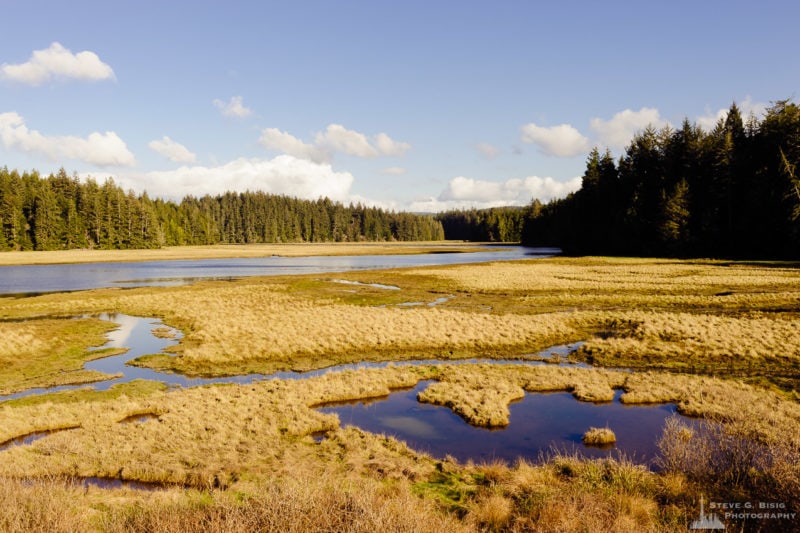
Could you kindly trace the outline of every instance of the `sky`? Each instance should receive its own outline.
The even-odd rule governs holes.
[[[760,118],[773,101],[797,97],[800,79],[799,1],[612,1],[332,0],[320,1],[112,1],[0,0],[3,25],[0,53],[0,166],[49,174],[63,167],[71,175],[103,181],[110,177],[126,189],[168,199],[255,190],[311,199],[322,197],[401,210],[432,212],[458,208],[527,205],[534,197],[546,202],[577,190],[591,148],[608,149],[618,158],[635,133],[647,127],[679,126],[685,118],[709,130],[733,103]]]

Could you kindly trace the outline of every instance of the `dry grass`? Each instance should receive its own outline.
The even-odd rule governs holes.
[[[800,432],[800,406],[777,395],[750,386],[707,377],[642,374],[550,366],[468,365],[464,366],[391,368],[331,373],[301,381],[272,380],[248,385],[228,385],[115,397],[100,395],[73,402],[43,401],[0,406],[0,439],[80,421],[82,428],[54,435],[0,453],[0,477],[23,478],[57,475],[110,477],[202,487],[229,487],[225,493],[212,492],[200,507],[176,495],[173,499],[140,501],[135,507],[103,507],[101,529],[191,528],[198,522],[237,532],[242,522],[262,527],[275,508],[284,508],[287,519],[274,527],[301,529],[309,524],[303,514],[323,508],[337,528],[345,516],[354,516],[368,524],[384,524],[396,509],[411,506],[408,519],[421,518],[411,530],[423,530],[423,522],[454,528],[454,516],[464,517],[459,527],[481,530],[675,531],[696,511],[687,501],[696,489],[682,481],[680,471],[665,478],[623,461],[589,461],[559,455],[539,465],[463,465],[431,459],[390,438],[369,434],[353,428],[340,429],[337,417],[319,414],[312,407],[332,401],[383,396],[396,388],[412,386],[423,379],[440,379],[443,402],[453,402],[445,392],[468,389],[497,391],[570,390],[623,386],[630,396],[649,390],[707,417],[724,410],[733,402],[750,404],[727,414],[758,433],[759,442],[795,438]],[[88,501],[79,498],[54,511],[54,517],[76,514],[75,507],[92,507]],[[134,424],[117,423],[129,415],[144,412],[161,414],[158,419]],[[335,484],[349,480],[365,492],[335,496]],[[312,480],[307,493],[300,493],[290,479]],[[431,502],[438,502],[456,515],[434,513]],[[426,499],[421,501],[411,497],[408,482]],[[327,437],[317,444],[310,435],[325,430]],[[267,479],[275,481],[268,489],[253,489]],[[679,507],[660,505],[661,501],[679,502]],[[297,501],[270,495],[303,497]],[[249,495],[239,502],[232,498],[237,494]],[[380,486],[396,488],[380,493]]]
[[[318,368],[341,362],[370,359],[450,358],[491,355],[515,356],[555,344],[587,338],[581,357],[601,364],[692,371],[703,375],[632,372],[552,366],[486,365],[398,368],[329,374],[299,382],[273,380],[244,386],[230,385],[171,391],[139,383],[101,393],[80,391],[0,404],[0,442],[35,431],[81,425],[80,429],[50,435],[32,444],[0,451],[0,474],[13,489],[2,493],[15,511],[35,520],[71,520],[108,530],[211,527],[234,531],[243,520],[269,530],[271,522],[261,521],[283,505],[289,518],[274,528],[302,528],[306,516],[324,508],[338,528],[351,516],[367,527],[383,527],[389,518],[425,532],[425,522],[442,529],[541,531],[679,531],[697,516],[696,497],[702,492],[722,496],[734,484],[746,495],[771,486],[795,498],[800,430],[800,405],[791,395],[721,377],[765,376],[789,389],[796,385],[800,274],[790,266],[592,258],[551,260],[343,274],[346,279],[401,286],[401,292],[358,286],[343,287],[315,276],[200,283],[185,287],[90,291],[0,301],[0,317],[49,317],[72,316],[86,312],[117,311],[162,318],[185,333],[175,358],[155,357],[148,364],[190,372],[219,374],[292,368]],[[706,438],[705,447],[772,454],[770,470],[757,462],[733,461],[726,487],[708,484],[695,460],[659,475],[623,461],[587,461],[572,457],[554,456],[539,465],[461,465],[421,455],[393,439],[339,426],[338,419],[312,409],[324,402],[384,396],[396,388],[413,386],[422,379],[435,379],[419,399],[448,406],[474,425],[507,424],[508,404],[525,392],[567,390],[581,401],[609,401],[621,387],[623,403],[676,403],[681,413],[717,420],[728,433]],[[123,495],[110,507],[53,484],[58,500],[44,518],[25,506],[42,494],[20,489],[20,479],[53,475],[110,477],[180,484],[211,491],[198,495],[174,489],[159,497]],[[29,346],[53,346],[54,332],[32,321],[10,325],[4,346],[13,365]],[[450,293],[455,296],[442,306],[404,309],[393,305],[401,300],[430,302]],[[122,425],[118,422],[136,413],[160,413],[158,419]],[[314,480],[306,493],[290,479]],[[391,514],[404,505],[413,508],[406,518]],[[365,486],[363,498],[347,488]],[[690,443],[700,434],[688,432],[684,435]],[[326,431],[320,444],[311,436]]]
[[[719,310],[787,305],[794,307],[798,304],[800,275],[796,265],[731,263],[653,259],[616,258],[555,258],[541,260],[405,270],[406,275],[434,276],[454,283],[463,290],[478,294],[503,294],[517,296],[529,305],[539,308],[566,307],[578,304],[583,309],[606,309],[620,305],[671,308],[675,307]]]
[[[601,428],[591,427],[582,435],[582,442],[587,445],[602,446],[616,443],[616,434],[609,428]]]
[[[543,465],[535,465],[523,461],[514,466],[498,464],[470,465],[458,470],[445,469],[430,481],[417,484],[416,491],[429,497],[437,497],[454,511],[464,515],[465,522],[480,531],[575,531],[598,532],[612,531],[651,532],[684,531],[686,518],[682,511],[662,508],[657,501],[666,493],[658,476],[626,460],[586,460],[564,455],[556,455]]]
[[[0,479],[0,503],[5,511],[0,516],[0,530],[11,533],[52,533],[82,531],[113,532],[148,532],[178,533],[207,531],[230,532],[364,532],[385,531],[410,532],[471,531],[455,518],[439,512],[433,503],[416,497],[402,485],[387,486],[380,483],[322,475],[303,479],[287,479],[264,481],[234,493],[218,490],[202,493],[174,489],[152,493],[138,493],[125,489],[83,489],[69,478],[55,478],[30,482]]]
[[[115,353],[110,350],[88,350],[106,343],[105,334],[117,326],[94,319],[48,319],[23,322],[0,322],[0,396],[30,388],[93,382],[108,379],[109,375],[98,372],[82,370],[83,362]]]
[[[179,357],[158,357],[149,359],[146,364],[190,374],[223,375],[291,369],[305,370],[356,361],[515,355],[578,339],[586,334],[569,325],[572,316],[566,313],[531,316],[476,313],[463,309],[433,307],[415,308],[379,308],[344,303],[330,296],[311,298],[301,291],[294,291],[286,279],[245,280],[235,283],[200,283],[187,287],[151,289],[89,291],[78,295],[51,295],[0,303],[0,312],[10,315],[48,313],[65,314],[108,311],[122,311],[133,315],[163,317],[167,323],[183,330],[185,335],[178,349]]]
[[[603,337],[594,337],[583,346],[582,351],[599,365],[614,365],[656,367],[667,367],[684,370],[733,371],[763,372],[770,369],[782,372],[800,372],[800,320],[793,316],[755,315],[737,317],[684,313],[633,311],[608,315],[596,321]]]
[[[186,333],[175,357],[150,358],[146,365],[191,374],[219,375],[292,369],[304,370],[360,360],[373,360],[486,356],[512,357],[564,342],[588,340],[578,356],[599,365],[764,376],[789,390],[800,376],[800,353],[796,339],[800,334],[800,275],[795,268],[738,264],[729,266],[711,262],[592,259],[558,259],[342,274],[336,277],[401,286],[400,292],[355,285],[342,292],[341,285],[312,276],[201,283],[185,287],[90,291],[67,295],[51,295],[0,302],[0,317],[63,315],[116,310],[132,314],[161,317]],[[405,308],[392,305],[404,301],[432,302],[442,295],[454,295],[442,306]]]
[[[486,427],[501,427],[509,424],[509,411],[508,406],[512,401],[522,399],[525,393],[521,387],[507,382],[495,383],[484,386],[468,383],[439,382],[431,385],[418,394],[418,401],[448,407],[471,424]]]

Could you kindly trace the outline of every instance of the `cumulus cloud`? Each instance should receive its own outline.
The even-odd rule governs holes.
[[[94,52],[84,51],[74,54],[57,42],[53,42],[48,49],[34,51],[29,61],[19,64],[3,64],[0,68],[0,72],[4,78],[23,83],[36,86],[53,79],[72,79],[92,81],[111,79],[115,79],[114,72],[108,64],[102,62]]]
[[[150,195],[179,199],[186,195],[220,194],[229,191],[257,190],[309,199],[315,199],[326,196],[337,201],[347,201],[354,178],[349,172],[335,172],[329,164],[320,164],[288,155],[281,155],[269,160],[254,158],[240,158],[218,166],[183,166],[175,170],[151,172],[118,177],[124,184],[138,190],[146,190]]]
[[[590,149],[590,141],[572,126],[568,124],[562,124],[557,126],[547,127],[538,126],[532,122],[521,127],[521,140],[526,143],[537,145],[544,154],[559,157],[571,157],[584,154]]]
[[[401,142],[393,140],[386,133],[379,133],[375,136],[374,143],[379,155],[384,156],[401,156],[411,149],[411,145],[405,142]]]
[[[736,102],[744,121],[751,115],[759,118],[763,117],[766,112],[768,105],[764,103],[752,101],[752,97],[748,95],[742,102]],[[724,108],[719,110],[715,113],[707,109],[705,114],[696,119],[696,124],[703,128],[704,130],[709,131],[713,130],[719,120],[724,120],[727,116],[729,108]]]
[[[235,118],[243,118],[251,115],[252,111],[251,109],[243,105],[243,100],[242,96],[234,96],[227,102],[215,98],[213,101],[214,106],[218,108],[224,116]]]
[[[99,166],[135,166],[135,158],[126,145],[114,132],[108,131],[102,134],[97,132],[92,133],[86,138],[71,136],[46,136],[35,130],[28,129],[23,118],[15,112],[0,113],[0,139],[6,148],[24,152],[43,155],[53,161],[59,161],[63,159],[73,159]]]
[[[325,131],[317,134],[315,138],[315,144],[320,147],[324,147],[335,152],[339,152],[362,158],[376,158],[382,156],[397,156],[402,155],[411,148],[410,144],[393,140],[386,133],[379,133],[370,141],[365,134],[353,130],[349,130],[340,124],[329,124]]]
[[[637,111],[627,109],[617,113],[608,121],[593,117],[590,122],[590,127],[597,136],[599,143],[607,147],[621,149],[628,145],[636,133],[650,126],[659,128],[670,124],[661,118],[658,109],[644,107]]]
[[[496,157],[500,154],[500,149],[490,144],[486,143],[480,143],[476,145],[476,148],[480,154],[484,157],[488,159],[492,159]]]
[[[174,141],[167,136],[165,136],[160,140],[154,140],[147,144],[151,149],[174,162],[187,163],[191,163],[196,161],[196,155],[189,150],[183,145]]]
[[[469,208],[473,207],[482,208],[515,205],[528,205],[533,198],[545,201],[564,196],[578,189],[581,184],[581,179],[576,177],[564,182],[558,181],[550,177],[544,177],[532,176],[524,178],[515,178],[500,182],[480,180],[459,176],[450,180],[447,186],[438,197],[419,198],[412,203],[410,209],[414,211],[436,212],[451,209]]]
[[[389,167],[381,170],[382,175],[383,174],[390,175],[402,175],[406,173],[406,169],[403,167]]]
[[[363,158],[374,158],[378,156],[378,150],[372,146],[367,138],[364,134],[351,130],[349,130],[338,124],[330,124],[324,132],[318,133],[315,139],[315,145],[328,147],[332,150]]]
[[[265,148],[276,150],[295,157],[308,160],[317,163],[331,162],[331,154],[324,149],[318,146],[306,143],[290,134],[279,130],[275,128],[268,128],[263,130],[259,141]]]
[[[365,134],[353,130],[349,130],[340,124],[329,124],[325,131],[317,133],[313,143],[307,143],[286,132],[273,128],[263,129],[260,143],[265,147],[319,163],[331,161],[334,153],[342,153],[357,157],[370,159],[385,156],[397,156],[402,155],[411,148],[410,144],[393,140],[386,133],[379,133],[370,140]]]

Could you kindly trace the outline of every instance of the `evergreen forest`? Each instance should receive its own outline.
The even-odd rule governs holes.
[[[441,223],[432,216],[388,211],[358,204],[346,206],[327,198],[311,201],[260,192],[228,193],[216,196],[186,197],[179,203],[151,198],[145,193],[137,195],[132,191],[125,191],[109,177],[102,184],[90,178],[82,182],[77,176],[69,177],[64,169],[45,177],[34,171],[21,173],[4,167],[0,169],[0,250],[113,249],[157,248],[163,246],[295,242],[390,241],[443,240],[444,234]]]
[[[109,177],[102,184],[91,178],[82,181],[62,170],[47,176],[0,167],[0,250],[130,249],[185,245],[303,242],[458,240],[493,242],[519,242],[533,246],[556,246],[570,254],[769,259],[800,259],[800,107],[786,99],[774,103],[760,120],[752,115],[745,120],[735,102],[709,133],[685,119],[679,129],[649,127],[637,134],[617,161],[609,151],[591,150],[579,191],[544,205],[535,199],[529,206],[454,210],[432,215],[388,211],[359,204],[346,205],[323,198],[313,201],[261,192],[227,193],[215,196],[185,197],[178,203],[124,190]]]
[[[525,211],[522,207],[496,207],[498,208],[451,210],[437,214],[436,219],[440,221],[443,227],[446,238],[450,240],[461,240],[481,242],[520,242]]]
[[[589,154],[581,188],[567,197],[544,205],[532,205],[526,217],[522,239],[524,244],[557,246],[570,254],[735,258],[752,259],[800,259],[800,108],[786,99],[772,104],[761,121],[752,115],[745,121],[735,103],[710,133],[684,119],[681,128],[647,129],[637,134],[617,162],[607,150],[604,154],[596,149]]]

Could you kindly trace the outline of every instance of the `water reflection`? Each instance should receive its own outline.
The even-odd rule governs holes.
[[[597,457],[622,452],[640,462],[650,462],[656,454],[655,440],[661,433],[665,419],[677,411],[674,405],[644,406],[626,406],[619,402],[620,390],[616,394],[614,402],[600,405],[577,401],[568,393],[528,394],[520,401],[510,404],[510,425],[502,430],[472,427],[447,408],[417,402],[417,394],[431,383],[425,380],[412,389],[392,393],[387,397],[320,407],[321,412],[336,413],[344,425],[352,424],[374,433],[387,433],[405,441],[413,448],[440,457],[450,455],[463,461],[501,459],[511,462],[520,457],[535,460],[543,453],[555,448],[579,451],[584,456]],[[307,372],[284,371],[267,375],[257,374],[215,378],[194,378],[127,365],[129,361],[144,355],[163,353],[182,339],[181,332],[163,325],[162,321],[120,314],[103,314],[98,317],[120,325],[108,335],[108,342],[100,348],[128,348],[125,353],[87,362],[84,368],[111,374],[123,373],[123,376],[91,385],[95,390],[105,390],[116,384],[139,379],[153,380],[173,386],[188,387],[216,383],[248,383],[269,378],[301,379],[343,370],[363,368],[381,368],[389,366],[446,364],[451,365],[484,363],[528,365],[558,364],[576,366],[563,361],[583,343],[555,346],[521,360],[470,359],[466,360],[425,360],[394,362],[365,362],[348,364]],[[581,443],[582,434],[590,427],[610,427],[617,435],[617,444],[610,449],[588,448]],[[87,384],[29,390],[1,397],[1,401],[38,394],[85,388]],[[139,413],[122,421],[140,423],[158,418],[156,413]],[[48,433],[37,433],[10,441],[4,445],[25,444]]]
[[[318,408],[320,412],[337,414],[343,425],[353,425],[370,432],[391,435],[406,442],[411,448],[442,458],[449,455],[463,461],[472,460],[477,462],[499,459],[512,463],[519,458],[535,461],[543,454],[556,450],[575,452],[587,457],[606,457],[624,454],[638,462],[652,466],[658,451],[656,442],[663,429],[666,418],[677,412],[674,404],[630,406],[618,402],[622,391],[617,391],[614,402],[599,404],[578,401],[569,393],[529,393],[521,400],[510,405],[510,425],[501,429],[490,429],[471,426],[448,408],[417,402],[417,394],[426,388],[430,382],[422,382],[412,389],[393,393],[387,398],[376,401],[360,401]],[[584,446],[581,440],[583,433],[591,427],[609,427],[617,434],[617,445],[601,448]]]
[[[485,363],[500,364],[525,364],[534,365],[545,364],[543,360],[561,360],[578,348],[583,343],[577,343],[552,347],[537,354],[528,355],[526,360],[504,360],[482,359],[443,360],[437,359],[403,361],[363,362],[339,365],[305,372],[281,371],[270,374],[250,374],[211,378],[193,377],[129,365],[130,361],[145,355],[164,354],[170,346],[176,345],[182,338],[182,332],[164,325],[160,320],[132,316],[119,313],[97,315],[98,318],[116,323],[120,327],[107,334],[108,342],[97,349],[116,348],[127,348],[124,353],[86,362],[83,368],[109,374],[122,374],[122,376],[95,383],[31,389],[0,397],[0,402],[35,395],[86,388],[105,391],[114,385],[140,379],[160,382],[170,386],[183,387],[230,383],[247,384],[270,378],[287,379],[303,379],[337,371],[365,368],[384,368],[388,366],[412,366],[446,364],[452,365]],[[571,366],[587,366],[579,362]],[[160,331],[157,336],[153,331]]]
[[[81,426],[73,426],[60,429],[54,429],[50,430],[38,431],[15,437],[0,444],[0,451],[3,451],[12,447],[17,446],[28,445],[40,439],[55,433],[63,431],[69,431],[75,429]]]

